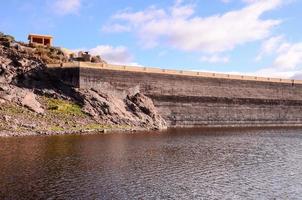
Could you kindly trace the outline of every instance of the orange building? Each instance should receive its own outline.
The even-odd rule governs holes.
[[[48,46],[52,46],[53,37],[49,35],[45,35],[33,34],[29,34],[28,37],[29,43],[32,44],[36,44]]]

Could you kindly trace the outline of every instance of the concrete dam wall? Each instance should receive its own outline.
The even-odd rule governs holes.
[[[145,68],[140,68],[121,66],[104,65],[100,66],[80,63],[80,65],[72,63],[61,67],[55,66],[50,66],[50,70],[55,72],[63,81],[74,86],[82,88],[90,88],[97,85],[109,83],[118,90],[126,90],[130,88],[138,88],[144,94],[152,98],[156,107],[160,113],[171,126],[185,127],[200,126],[298,126],[302,125],[302,86],[301,81],[243,76],[207,73],[176,71],[172,70],[164,71],[159,69]]]

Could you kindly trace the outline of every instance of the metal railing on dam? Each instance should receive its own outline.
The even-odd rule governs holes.
[[[190,76],[197,77],[218,78],[238,80],[256,81],[263,82],[283,83],[296,84],[302,84],[302,80],[287,79],[277,78],[263,77],[244,75],[225,74],[221,73],[201,72],[193,71],[179,70],[163,69],[151,67],[141,67],[121,65],[105,64],[85,62],[68,62],[70,63],[54,64],[48,64],[47,67],[52,68],[58,68],[56,67],[65,68],[87,68],[102,69],[122,71],[138,72],[151,73],[171,75],[175,75]]]

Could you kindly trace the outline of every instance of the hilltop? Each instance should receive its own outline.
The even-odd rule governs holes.
[[[138,91],[131,89],[128,91],[119,92],[114,90],[114,88],[107,89],[99,87],[87,89],[79,89],[66,85],[59,80],[47,73],[47,64],[56,63],[62,63],[70,61],[68,56],[61,48],[32,45],[16,41],[14,37],[0,33],[0,136],[12,136],[54,134],[62,134],[81,133],[94,131],[117,130],[160,129],[166,128],[166,124],[162,117],[158,114],[151,99],[142,94]]]

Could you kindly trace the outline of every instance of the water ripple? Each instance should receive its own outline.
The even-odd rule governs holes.
[[[302,199],[302,131],[298,129],[289,130],[257,129],[174,129],[161,134],[153,133],[70,136],[37,137],[0,139],[0,199],[161,199]]]

